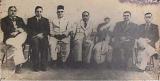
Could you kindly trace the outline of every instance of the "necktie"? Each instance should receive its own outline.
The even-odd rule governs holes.
[[[145,27],[146,31],[148,31],[150,26],[148,22],[146,25],[146,29]]]
[[[84,26],[86,29],[87,25],[87,22],[84,22]]]
[[[126,30],[128,25],[128,23],[126,21],[124,24],[124,30]]]

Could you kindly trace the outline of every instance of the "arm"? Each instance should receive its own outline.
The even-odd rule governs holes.
[[[50,33],[50,29],[49,20],[47,18],[45,24],[45,29],[43,33],[44,36],[48,36]]]
[[[26,28],[26,26],[22,18],[19,18],[18,24],[19,22],[19,27],[17,29],[18,32],[22,32],[27,31]]]
[[[28,19],[27,22],[26,30],[30,36],[35,36],[37,34],[35,33],[34,32],[34,31],[32,27],[33,23],[31,19]]]
[[[154,40],[155,44],[159,39],[159,30],[157,25],[154,30],[155,34]]]

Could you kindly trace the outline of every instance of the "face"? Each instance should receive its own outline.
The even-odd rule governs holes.
[[[57,13],[58,18],[63,18],[64,14],[64,10],[63,9],[59,9],[58,8]]]
[[[85,13],[82,13],[82,17],[83,21],[88,21],[89,19],[89,14],[87,12],[83,12]]]
[[[146,23],[150,23],[152,20],[152,14],[147,14],[146,13],[145,18]]]
[[[39,8],[35,10],[35,14],[37,17],[41,17],[42,16],[42,12],[43,12],[42,8]]]
[[[128,13],[124,13],[123,15],[124,21],[130,21],[131,15]]]
[[[107,25],[110,21],[110,19],[109,18],[105,18],[104,21]]]
[[[8,15],[11,17],[15,17],[16,16],[16,12],[17,12],[16,8],[13,7],[8,10]]]

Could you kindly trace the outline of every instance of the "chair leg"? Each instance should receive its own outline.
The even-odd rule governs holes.
[[[4,63],[5,55],[6,57],[5,52],[2,59],[2,65]]]

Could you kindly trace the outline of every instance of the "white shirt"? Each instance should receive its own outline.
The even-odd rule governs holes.
[[[65,32],[69,32],[69,22],[66,18],[62,17],[64,18],[54,18],[51,22],[51,24],[50,33],[54,35],[57,34],[61,34]]]

